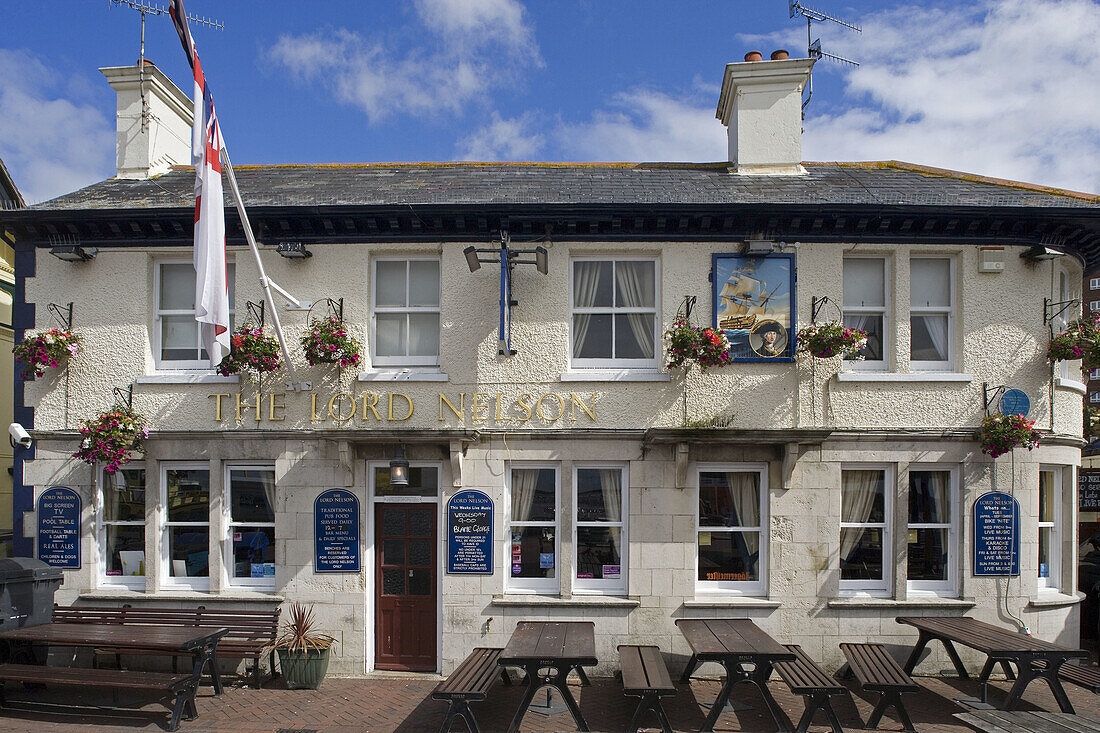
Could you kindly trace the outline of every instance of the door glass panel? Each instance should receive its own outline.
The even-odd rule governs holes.
[[[413,539],[409,541],[409,553],[408,564],[414,566],[432,566],[432,544],[431,540],[425,539]]]
[[[382,561],[384,565],[405,565],[405,540],[401,539],[385,539],[383,542],[383,554]]]
[[[405,573],[405,569],[400,568],[382,568],[382,595],[404,595],[405,587],[404,579]]]
[[[430,568],[413,568],[408,571],[409,581],[408,586],[408,595],[413,596],[428,596],[432,594],[432,572]]]
[[[386,509],[383,513],[383,535],[405,535],[405,513],[404,509]]]
[[[431,536],[433,528],[433,510],[417,509],[409,512],[409,535],[416,536]]]

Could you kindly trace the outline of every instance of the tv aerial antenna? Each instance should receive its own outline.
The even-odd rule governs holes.
[[[139,74],[139,86],[141,101],[141,131],[145,133],[150,115],[145,88],[145,69],[144,58],[146,16],[151,15],[155,16],[167,14],[168,8],[141,0],[108,0],[108,7],[127,7],[141,13],[141,27],[138,70]],[[187,17],[189,22],[220,30],[224,30],[224,24],[218,21],[188,14]]]
[[[806,17],[807,27],[807,56],[814,59],[827,58],[836,62],[857,67],[859,63],[850,59],[823,51],[820,39],[813,39],[812,27],[814,22],[832,22],[861,34],[861,27],[804,5],[800,0],[789,0],[789,11],[791,19],[799,15]],[[813,94],[812,72],[808,84],[808,93],[802,104],[803,110],[807,106]]]

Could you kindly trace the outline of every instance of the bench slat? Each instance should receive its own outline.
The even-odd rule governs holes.
[[[481,647],[474,649],[452,673],[449,677],[438,685],[432,694],[434,699],[452,699],[479,700],[484,699],[488,690],[502,672],[498,662],[499,656],[503,650],[499,648],[487,648]]]
[[[176,691],[194,680],[193,675],[147,672],[59,667],[52,667],[40,665],[0,664],[0,680],[18,681],[41,684],[70,685]]]
[[[864,688],[873,691],[881,691],[887,689],[896,689],[900,691],[916,691],[920,688],[888,652],[883,645],[874,643],[841,643],[840,647],[852,670]]]
[[[659,648],[655,646],[620,645],[618,649],[620,657],[624,690],[627,694],[636,695],[652,692],[674,694],[676,690]]]
[[[786,645],[786,649],[796,655],[796,661],[773,662],[773,668],[788,685],[795,694],[811,694],[815,692],[819,692],[830,695],[837,694],[844,694],[848,690],[818,667],[798,645]]]

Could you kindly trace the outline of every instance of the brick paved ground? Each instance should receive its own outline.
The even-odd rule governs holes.
[[[435,679],[328,679],[319,691],[287,690],[277,682],[258,690],[237,686],[229,687],[221,698],[214,698],[209,687],[202,688],[198,703],[199,719],[181,724],[180,731],[223,731],[235,733],[342,733],[354,731],[438,731],[447,704],[430,699]],[[42,733],[163,731],[168,719],[166,705],[156,702],[114,705],[109,692],[60,690],[27,691],[16,685],[7,685],[7,703],[0,713],[0,730]],[[919,678],[923,691],[907,697],[908,708],[922,733],[962,733],[969,729],[955,723],[951,715],[964,709],[952,699],[977,693],[975,682],[946,678]],[[622,731],[630,720],[636,701],[623,697],[618,681],[600,677],[589,687],[572,686],[592,731]],[[680,686],[676,698],[666,699],[666,710],[676,730],[698,731],[708,711],[700,703],[715,699],[719,682],[701,680]],[[776,729],[751,685],[739,685],[735,690],[748,709],[722,715],[717,730],[770,732]],[[519,702],[523,688],[495,686],[490,700],[474,706],[483,731],[504,731]],[[845,727],[859,728],[872,709],[873,698],[852,685],[852,699],[834,698],[834,705]],[[569,714],[547,717],[529,713],[524,720],[522,731],[551,731],[572,730]],[[1021,709],[1058,710],[1051,694],[1042,682],[1030,686]],[[770,689],[794,722],[803,710],[801,698],[791,694],[783,683],[773,679]],[[1100,704],[1097,697],[1074,686],[1067,689],[1078,711],[1100,717]],[[992,696],[1007,692],[1007,682],[994,682]],[[893,718],[884,721],[884,730],[900,730],[900,724]],[[810,729],[816,733],[830,730],[819,724]],[[466,731],[460,721],[453,730]]]

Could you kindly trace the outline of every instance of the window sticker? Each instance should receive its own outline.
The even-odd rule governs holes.
[[[540,553],[540,569],[549,569],[554,567],[554,553]]]
[[[605,579],[615,579],[620,578],[621,566],[619,565],[602,565],[602,577]]]

